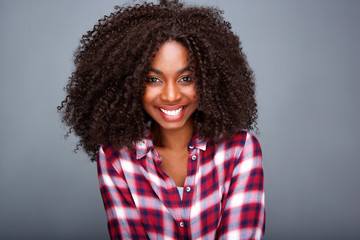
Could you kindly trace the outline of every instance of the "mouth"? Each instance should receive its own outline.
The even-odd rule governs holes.
[[[186,106],[171,106],[157,107],[157,108],[159,111],[164,120],[169,121],[178,121],[182,119],[185,113],[186,107],[188,106],[184,105]]]
[[[166,110],[162,108],[158,107],[159,110],[163,113],[169,116],[173,116],[172,117],[180,115],[183,110],[184,110],[185,106],[183,106],[177,109],[171,110]]]

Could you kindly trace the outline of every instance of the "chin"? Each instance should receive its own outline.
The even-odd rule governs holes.
[[[189,118],[188,121],[184,122],[183,121],[179,122],[172,122],[156,121],[157,124],[161,129],[166,130],[180,130],[185,127],[192,123],[192,122]]]

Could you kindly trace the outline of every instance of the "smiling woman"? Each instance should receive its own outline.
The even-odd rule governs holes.
[[[185,128],[192,134],[193,129],[191,116],[193,115],[198,106],[198,97],[195,90],[195,82],[191,79],[190,74],[188,58],[188,51],[179,43],[175,41],[169,41],[162,44],[151,63],[151,69],[149,73],[149,81],[146,85],[145,92],[142,100],[144,109],[162,130],[181,130]]]
[[[187,7],[177,1],[162,1],[158,4],[146,3],[132,7],[117,7],[117,11],[101,19],[97,25],[83,37],[75,56],[75,69],[66,88],[67,97],[58,108],[63,115],[63,120],[80,139],[79,144],[97,164],[100,188],[106,211],[110,236],[114,239],[198,239],[259,239],[263,236],[265,223],[263,176],[260,145],[254,136],[247,132],[256,124],[257,112],[254,94],[254,78],[241,48],[239,39],[231,30],[231,25],[222,18],[221,11],[215,8],[197,7]]]
[[[176,186],[183,186],[187,175],[187,161],[188,155],[187,146],[193,134],[193,127],[192,116],[198,106],[198,96],[195,90],[195,83],[190,76],[191,74],[189,67],[188,56],[188,51],[180,43],[170,40],[161,45],[151,62],[151,69],[149,73],[149,80],[146,86],[142,101],[144,109],[154,121],[154,130],[158,135],[153,134],[153,139],[155,148],[162,158],[160,168],[175,182]],[[177,141],[183,138],[183,143]]]

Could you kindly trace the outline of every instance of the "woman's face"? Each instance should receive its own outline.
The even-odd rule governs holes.
[[[144,95],[142,100],[143,108],[163,130],[175,130],[180,129],[192,123],[191,117],[198,105],[198,96],[196,96],[195,85],[194,80],[190,78],[189,63],[187,59],[188,55],[188,50],[179,43],[175,41],[168,41],[161,45],[151,63],[151,69],[149,73]]]

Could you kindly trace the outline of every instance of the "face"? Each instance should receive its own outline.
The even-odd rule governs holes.
[[[192,121],[191,117],[198,105],[198,98],[196,95],[194,80],[190,78],[189,64],[187,59],[188,55],[188,50],[179,43],[175,41],[169,41],[161,45],[151,63],[151,69],[149,73],[144,95],[142,101],[144,109],[160,127],[163,130],[175,130],[184,128],[190,125],[192,126]]]

